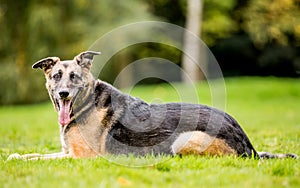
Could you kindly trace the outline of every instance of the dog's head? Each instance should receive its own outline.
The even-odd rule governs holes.
[[[87,51],[79,54],[80,55],[75,56],[73,60],[68,60],[62,61],[57,57],[49,57],[41,60],[32,65],[33,68],[40,68],[44,71],[46,78],[46,86],[52,101],[54,104],[55,108],[59,114],[59,123],[63,126],[68,125],[71,120],[73,105],[78,96],[80,96],[85,87],[90,86],[94,80],[93,76],[90,72],[91,64],[93,60],[94,55],[98,55],[101,53],[91,51]]]

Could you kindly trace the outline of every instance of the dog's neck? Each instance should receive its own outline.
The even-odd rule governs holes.
[[[94,91],[95,89],[94,84],[95,86],[95,81],[93,78],[93,80],[85,84],[79,93],[75,100],[72,109],[73,107],[73,111],[75,118],[77,118],[91,110],[92,108],[96,108],[95,103],[95,96]]]

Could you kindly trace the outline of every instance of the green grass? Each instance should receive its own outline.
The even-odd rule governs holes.
[[[17,152],[22,154],[35,152],[44,153],[56,152],[60,150],[59,133],[57,118],[51,103],[27,106],[7,107],[0,107],[0,117],[1,121],[0,128],[0,187],[143,187],[300,187],[300,160],[287,159],[283,160],[261,160],[243,159],[231,157],[224,157],[220,158],[187,156],[182,158],[158,157],[148,156],[144,158],[140,158],[119,156],[110,158],[113,162],[101,157],[94,159],[67,159],[43,161],[23,161],[17,160],[5,161],[9,154]],[[225,110],[236,118],[247,133],[256,149],[260,151],[281,152],[292,152],[300,155],[300,79],[254,78],[231,78],[226,80],[226,95],[223,95],[219,82],[214,82],[209,85],[205,83],[196,85],[197,94],[201,103],[212,105],[217,101],[226,102]],[[147,101],[163,102],[178,101],[194,102],[192,87],[184,87],[179,84],[169,85],[141,86],[134,89],[131,94]],[[212,99],[210,90],[217,89],[217,95]],[[148,165],[140,168],[127,166],[135,165],[148,163]]]

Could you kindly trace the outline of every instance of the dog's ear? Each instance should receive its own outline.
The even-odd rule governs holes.
[[[102,54],[99,52],[89,51],[85,51],[87,52],[83,52],[76,56],[75,57],[74,59],[79,65],[83,67],[87,67],[89,69],[91,66],[91,64],[93,60],[94,55],[98,55]]]
[[[53,67],[56,63],[60,61],[61,60],[57,57],[49,57],[45,58],[37,62],[32,65],[32,68],[37,69],[37,68],[41,68],[45,73]]]

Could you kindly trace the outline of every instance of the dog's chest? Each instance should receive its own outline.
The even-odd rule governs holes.
[[[107,134],[107,130],[104,127],[101,122],[103,116],[96,110],[91,112],[89,116],[88,116],[83,119],[76,119],[77,124],[76,122],[69,128],[63,132],[61,141],[64,149],[74,157],[92,157],[101,154],[105,154],[105,138]]]

